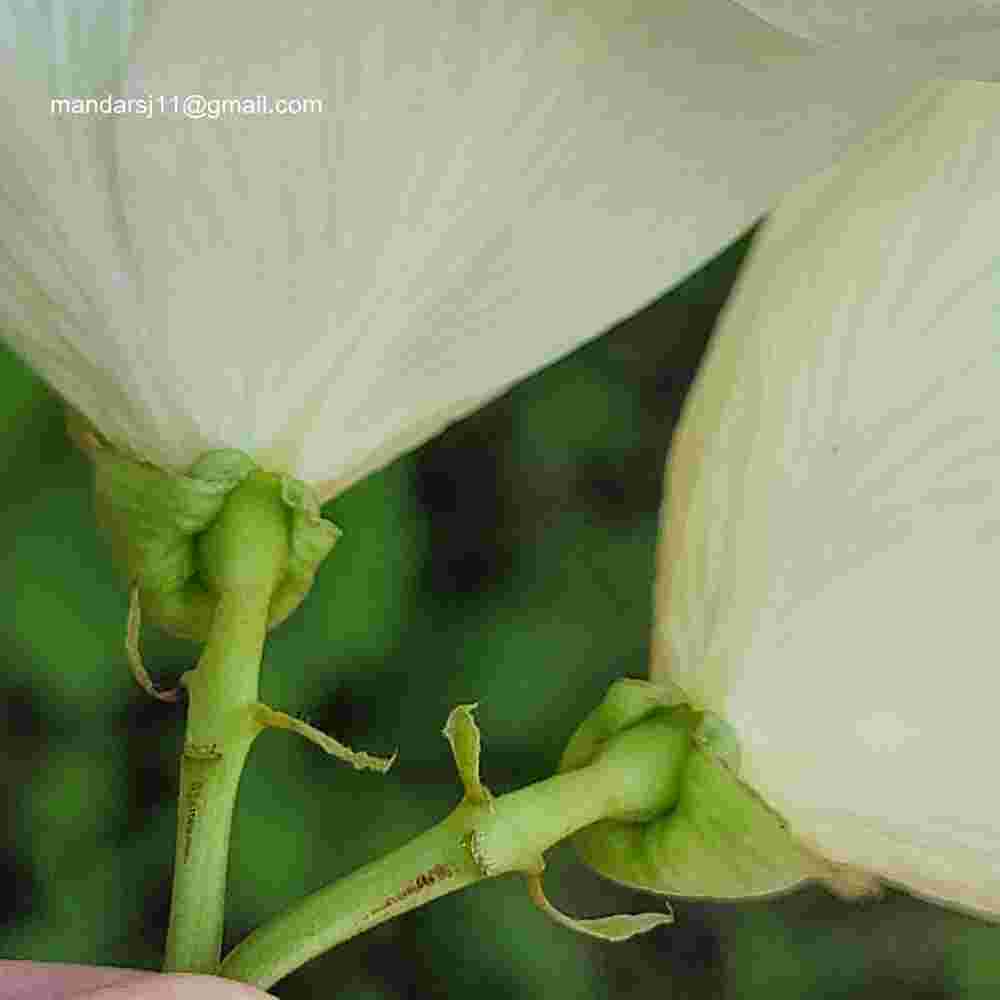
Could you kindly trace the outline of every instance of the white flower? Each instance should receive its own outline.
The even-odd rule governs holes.
[[[697,703],[727,718],[743,743],[742,775],[790,824],[791,830],[834,860],[872,872],[924,895],[983,913],[1000,914],[1000,804],[995,773],[997,708],[1000,703],[996,600],[1000,547],[1000,84],[931,85],[845,159],[783,201],[760,237],[723,319],[673,444],[663,525],[653,679],[673,678]]]
[[[0,127],[6,147],[0,166],[0,324],[17,349],[113,442],[166,468],[185,468],[208,448],[239,447],[274,469],[320,484],[327,497],[651,300],[734,237],[791,185],[826,165],[897,104],[929,70],[919,59],[888,68],[882,51],[821,45],[775,28],[728,0],[632,4],[367,0],[360,4],[164,0],[141,19],[127,2],[23,3],[0,3]],[[161,109],[185,97],[320,98],[324,110],[293,115],[226,114],[196,121]],[[97,95],[150,100],[152,116],[50,113],[49,99]]]
[[[776,27],[807,40],[856,52],[860,49],[880,53],[885,62],[900,65],[922,66],[929,75],[960,76],[970,79],[987,80],[1000,78],[1000,2],[992,0],[877,0],[740,0],[741,5]]]

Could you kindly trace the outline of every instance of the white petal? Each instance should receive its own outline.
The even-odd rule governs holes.
[[[1000,85],[962,84],[931,87],[839,164],[783,201],[756,246],[722,322],[673,444],[661,552],[653,677],[668,677],[735,725],[743,744],[743,776],[806,838],[835,860],[876,872],[917,892],[981,912],[1000,914],[1000,804],[994,773],[1000,678],[997,662],[996,592],[1000,552],[1000,184]]]
[[[1000,80],[1000,3],[995,0],[880,0],[876,2],[861,0],[738,0],[742,5],[776,27],[817,43],[878,51],[887,62],[912,62],[924,64],[930,73],[948,77],[987,80]]]
[[[100,90],[114,83],[126,61],[132,35],[141,28],[143,0],[24,0],[16,2],[0,2],[0,54],[16,66],[20,74],[45,83],[54,94],[77,95]],[[23,115],[30,109],[22,108]]]
[[[825,165],[910,90],[912,75],[886,71],[882,59],[844,63],[762,23],[728,0],[637,4],[629,12],[600,0],[573,6],[517,2],[463,3],[263,4],[175,0],[156,9],[130,56],[127,91],[130,96],[321,97],[324,113],[191,120],[179,115],[50,118],[13,79],[0,88],[0,122],[16,153],[0,173],[0,245],[13,264],[0,281],[0,312],[26,356],[110,437],[164,466],[184,466],[207,447],[238,446],[286,472],[339,489],[646,303],[732,239],[792,183]]]

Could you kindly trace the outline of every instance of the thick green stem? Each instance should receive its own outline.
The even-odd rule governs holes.
[[[251,717],[250,706],[258,700],[257,681],[268,606],[267,595],[231,593],[220,597],[211,636],[196,670],[184,677],[190,705],[185,746],[181,761],[177,837],[171,914],[165,965],[167,971],[213,972],[218,964],[221,950],[226,872],[231,826],[238,785],[246,757],[259,728]]]
[[[274,478],[255,473],[231,494],[220,516],[201,539],[202,576],[219,596],[210,635],[197,668],[183,679],[190,699],[186,738],[181,764],[178,827],[171,912],[165,964],[166,971],[216,972],[220,961],[229,840],[238,784],[246,757],[260,726],[252,710],[258,699],[258,678],[272,592],[288,558],[288,517]]]
[[[690,743],[687,723],[664,715],[642,723],[608,743],[608,749],[590,766],[557,776],[483,804],[464,801],[445,820],[404,846],[310,896],[256,930],[226,957],[219,974],[265,989],[319,954],[382,922],[485,878],[512,872],[538,872],[544,852],[579,829],[604,819],[627,819],[668,810],[676,800],[679,778]]]
[[[265,989],[316,956],[370,928],[443,895],[474,883],[484,877],[464,841],[470,830],[465,813],[474,807],[462,806],[443,821],[399,849],[367,865],[322,890],[312,894],[248,936],[224,961],[219,974]]]

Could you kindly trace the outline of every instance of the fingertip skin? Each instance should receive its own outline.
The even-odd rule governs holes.
[[[131,969],[13,960],[0,960],[0,1000],[85,1000],[92,997],[102,1000],[263,1000],[271,995],[247,985],[213,976],[185,974],[165,974]]]
[[[213,976],[178,973],[165,974],[149,973],[137,975],[134,980],[119,979],[114,983],[89,993],[80,994],[81,1000],[92,997],[96,1000],[263,1000],[271,995],[245,984]]]

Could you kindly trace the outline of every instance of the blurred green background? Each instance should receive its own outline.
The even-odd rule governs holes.
[[[668,438],[714,322],[748,245],[744,239],[652,306],[331,503],[325,512],[346,531],[305,606],[275,634],[267,650],[262,686],[265,701],[310,720],[362,750],[401,753],[389,778],[355,773],[289,733],[267,732],[257,741],[240,794],[231,869],[229,944],[303,894],[410,838],[448,812],[460,794],[441,727],[452,704],[479,700],[486,782],[499,793],[551,774],[569,734],[617,676],[645,674],[657,512]],[[168,911],[182,711],[144,697],[129,677],[123,649],[127,594],[93,528],[87,464],[65,439],[60,405],[17,359],[0,348],[0,461],[5,471],[0,509],[0,773],[6,834],[0,847],[0,956],[157,968]],[[676,924],[620,946],[590,942],[552,924],[532,906],[520,879],[489,882],[380,926],[275,986],[279,997],[395,998],[429,997],[620,998],[994,998],[1000,983],[999,930],[896,893],[859,906],[838,902],[819,889],[744,905],[676,902]],[[599,880],[564,847],[552,854],[546,885],[553,900],[577,916],[649,908],[652,900]],[[152,675],[166,685],[193,664],[196,649],[146,629],[143,648]]]

